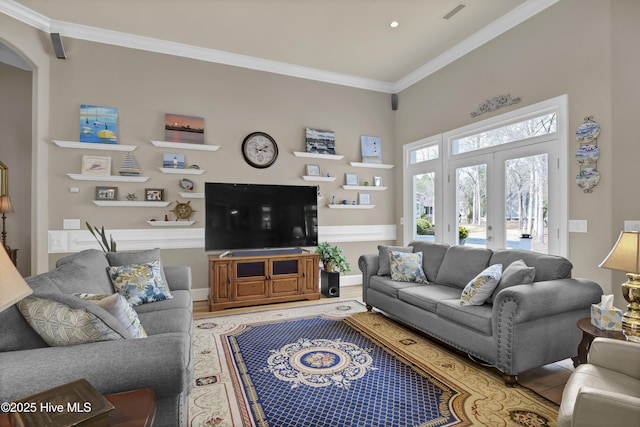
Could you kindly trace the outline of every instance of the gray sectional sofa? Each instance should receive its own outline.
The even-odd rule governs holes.
[[[27,322],[16,305],[0,313],[0,401],[9,401],[85,377],[98,391],[107,394],[150,387],[155,393],[157,409],[154,426],[187,426],[188,396],[193,383],[193,363],[191,343],[192,321],[191,272],[189,267],[164,267],[163,273],[173,298],[141,304],[134,307],[148,337],[132,339],[111,314],[90,301],[86,301],[73,294],[81,293],[100,294],[115,294],[107,270],[108,266],[145,263],[160,257],[160,250],[155,250],[132,253],[104,253],[97,250],[88,250],[60,259],[53,271],[25,279],[34,291],[32,297],[58,302],[70,307],[91,313],[91,318],[98,318],[110,328],[110,333],[118,335],[116,339],[61,346],[49,346]]]
[[[571,278],[572,265],[566,258],[520,250],[495,250],[417,241],[404,248],[379,246],[379,253],[359,256],[359,265],[363,279],[363,299],[369,310],[375,307],[391,318],[411,326],[501,371],[507,384],[512,385],[517,382],[517,374],[536,367],[568,358],[577,358],[577,347],[583,335],[576,326],[578,319],[589,316],[591,303],[598,303],[603,292],[597,283],[585,279]],[[510,275],[511,284],[498,282],[498,286],[487,301],[481,305],[461,305],[461,295],[465,286],[487,267],[500,263],[505,273],[508,266],[519,260],[523,260],[531,274],[526,284],[518,284],[518,275]],[[389,272],[389,250],[415,253],[422,252],[422,265],[428,284],[393,280]]]

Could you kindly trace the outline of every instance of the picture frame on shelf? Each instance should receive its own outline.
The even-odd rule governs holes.
[[[163,153],[163,168],[185,169],[185,158],[184,154],[178,153]]]
[[[336,154],[335,145],[335,132],[330,130],[325,130],[309,128],[305,128],[305,136],[306,148],[308,153],[327,154],[334,155]]]
[[[145,201],[164,201],[164,189],[158,188],[145,188]]]
[[[81,170],[81,174],[85,175],[102,176],[111,176],[111,164],[112,160],[111,157],[107,156],[83,155],[82,158]]]
[[[80,142],[110,144],[117,144],[118,140],[118,109],[114,107],[98,106],[81,104],[80,109],[80,135],[79,133]]]
[[[309,176],[315,176],[319,177],[320,175],[320,169],[319,165],[311,164],[307,164],[306,167],[306,175]]]
[[[192,116],[168,113],[165,113],[165,140],[171,142],[198,144],[204,144],[205,125],[204,118],[196,116]]]
[[[359,193],[358,196],[358,204],[361,205],[369,205],[370,203],[370,194],[368,193]]]
[[[382,185],[382,177],[378,176],[374,176],[374,186],[377,187],[381,187]]]
[[[95,200],[116,201],[118,193],[118,187],[108,186],[96,186],[95,191]]]
[[[358,178],[357,174],[349,173],[345,173],[345,181],[346,185],[350,185],[357,186],[358,184]]]
[[[361,141],[362,159],[363,163],[382,164],[382,159],[381,138],[374,136],[361,136]]]

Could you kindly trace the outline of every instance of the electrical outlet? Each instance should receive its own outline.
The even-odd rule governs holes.
[[[569,220],[568,225],[568,231],[570,232],[583,233],[587,233],[587,220]]]
[[[68,230],[76,230],[80,229],[80,219],[63,219],[63,229]]]

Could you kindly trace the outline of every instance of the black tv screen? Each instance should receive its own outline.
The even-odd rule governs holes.
[[[312,246],[317,246],[318,235],[317,230],[318,219],[317,214],[317,186],[309,186],[222,183],[206,182],[205,187],[205,251],[244,249],[281,248]]]

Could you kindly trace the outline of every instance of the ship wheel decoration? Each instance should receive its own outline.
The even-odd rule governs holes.
[[[182,202],[176,201],[176,205],[172,211],[178,220],[189,220],[193,212],[195,212],[190,205],[190,201]]]

